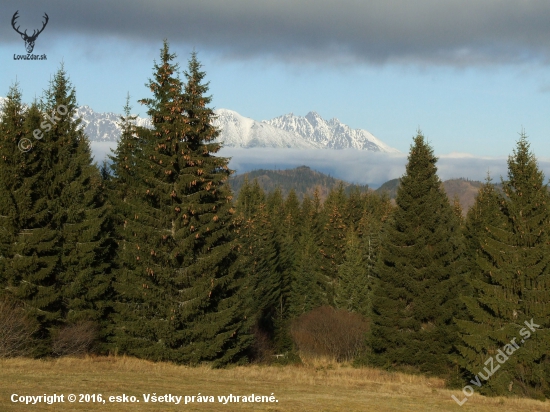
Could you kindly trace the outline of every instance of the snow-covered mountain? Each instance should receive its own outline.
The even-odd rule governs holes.
[[[264,122],[282,130],[288,131],[303,137],[310,142],[317,144],[324,148],[335,149],[347,149],[349,148],[379,152],[400,153],[397,149],[392,148],[378,139],[369,132],[361,129],[352,129],[335,118],[328,120],[324,120],[317,112],[309,112],[305,117],[297,116],[290,114],[284,115]]]
[[[76,110],[75,117],[81,117],[84,129],[84,133],[86,133],[92,142],[113,142],[117,140],[122,132],[122,128],[118,124],[120,121],[120,115],[112,112],[106,113],[96,113],[88,106],[81,106]],[[151,127],[151,120],[143,117],[138,117],[135,122],[137,126]]]
[[[120,114],[116,114],[112,112],[104,113],[99,113],[95,112],[88,106],[81,106],[76,110],[75,117],[81,117],[84,131],[90,139],[92,141],[117,141],[122,131],[121,127],[117,124],[120,122]],[[138,117],[135,122],[137,126],[151,127],[151,119]]]
[[[218,117],[213,123],[222,130],[218,140],[223,142],[224,147],[245,148],[286,148],[309,149],[352,149],[391,153],[399,153],[399,151],[387,145],[365,130],[359,129],[352,129],[337,119],[325,120],[315,112],[310,112],[304,117],[289,114],[265,121],[258,121],[245,117],[234,111],[227,109],[219,109],[214,112]],[[91,141],[100,142],[116,141],[121,134],[120,121],[120,115],[112,112],[106,113],[94,112],[89,106],[82,106],[77,109],[75,116],[82,118],[82,126]],[[136,122],[137,126],[150,127],[151,123],[149,118],[137,117]],[[0,96],[0,108],[4,99]]]
[[[322,146],[308,140],[301,136],[274,126],[266,122],[259,122],[249,118],[245,117],[234,111],[226,109],[218,109],[216,112],[217,118],[213,123],[222,130],[218,140],[223,142],[224,147],[259,148],[292,148],[309,149],[322,148]]]

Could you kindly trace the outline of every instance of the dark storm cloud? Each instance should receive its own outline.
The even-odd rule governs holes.
[[[43,12],[47,11],[51,17],[49,31],[60,36],[70,36],[77,33],[97,39],[101,36],[110,36],[142,42],[157,42],[166,36],[171,42],[183,42],[237,58],[269,57],[280,60],[329,62],[333,63],[407,63],[461,65],[539,61],[550,62],[550,2],[546,0],[343,0],[167,0],[151,1],[137,0],[95,1],[51,0],[38,3],[30,0],[4,1],[0,7],[3,24],[0,28],[0,42],[19,41],[8,23],[14,11],[19,8],[22,22],[38,25]]]

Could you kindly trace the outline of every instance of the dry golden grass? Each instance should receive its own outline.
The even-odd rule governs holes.
[[[207,367],[192,368],[165,363],[155,363],[124,357],[92,357],[84,359],[68,358],[43,361],[24,359],[0,360],[0,411],[7,411],[174,411],[178,410],[201,411],[239,411],[243,410],[266,411],[442,411],[550,411],[550,403],[526,399],[500,398],[487,398],[474,394],[461,408],[451,398],[452,393],[462,400],[461,392],[445,390],[443,381],[437,379],[383,371],[369,368],[358,369],[323,361],[310,362],[305,366],[268,367],[264,366],[235,367],[222,370],[213,370]],[[14,393],[22,395],[61,394],[100,393],[105,397],[124,394],[137,396],[140,402],[131,404],[115,403],[98,404],[86,403],[74,403],[25,405],[11,402],[9,397]],[[179,405],[144,403],[142,396],[147,393],[182,395],[213,395],[217,403]],[[217,395],[275,395],[279,403],[236,403],[223,405],[217,402]]]

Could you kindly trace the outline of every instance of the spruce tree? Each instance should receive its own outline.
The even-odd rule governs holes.
[[[212,125],[215,113],[209,108],[208,83],[202,83],[205,76],[194,52],[189,61],[185,86],[178,76],[178,66],[172,62],[175,58],[165,41],[161,53],[161,62],[155,65],[154,78],[147,83],[154,97],[139,101],[146,105],[153,124],[153,130],[137,128],[136,134],[141,142],[136,172],[139,177],[133,186],[130,201],[133,214],[127,217],[125,271],[126,285],[119,285],[120,309],[117,341],[125,352],[153,359],[164,359],[187,363],[210,361],[221,364],[242,359],[251,339],[249,332],[250,324],[240,299],[244,293],[244,275],[240,270],[232,195],[227,183],[230,172],[227,159],[215,156],[221,145],[215,141],[220,132]]]
[[[73,118],[77,107],[75,90],[62,66],[54,76],[42,102],[42,108],[50,120],[50,127],[46,128],[42,142],[48,164],[43,182],[47,187],[46,194],[51,215],[50,228],[57,232],[57,246],[59,253],[58,272],[56,282],[60,288],[63,301],[61,309],[64,323],[70,324],[86,320],[102,324],[111,311],[111,284],[110,261],[113,256],[113,245],[109,218],[110,208],[106,202],[100,171],[94,163],[88,139],[80,127],[81,120]]]
[[[343,209],[343,217],[347,226],[352,225],[356,226],[361,218],[364,210],[363,208],[362,195],[361,190],[356,186],[352,186],[346,199],[344,208]]]
[[[419,131],[411,147],[405,174],[398,189],[396,201],[397,207],[385,226],[372,304],[373,321],[370,340],[373,353],[372,363],[388,367],[410,366],[425,372],[440,374],[447,372],[449,365],[449,358],[456,340],[456,328],[453,321],[459,307],[457,300],[462,280],[461,254],[462,246],[458,220],[441,186],[436,167],[437,158]]]
[[[346,220],[352,220],[345,217],[347,199],[342,183],[337,188],[331,190],[323,206],[323,218],[319,221],[323,228],[320,238],[319,252],[322,257],[320,264],[320,269],[324,276],[327,287],[327,300],[329,305],[334,305],[335,293],[338,276],[338,269],[344,260],[347,229],[347,225]]]
[[[244,219],[248,219],[258,213],[261,204],[266,205],[266,197],[256,178],[251,185],[246,175],[244,181],[240,189],[236,204],[236,207]]]
[[[33,104],[24,113],[24,121],[22,125],[20,138],[32,143],[32,148],[24,153],[17,150],[17,141],[2,148],[12,147],[16,150],[11,156],[1,157],[6,160],[10,159],[14,162],[7,168],[7,162],[3,164],[1,175],[9,178],[11,183],[3,179],[3,198],[1,203],[10,205],[9,217],[2,211],[4,228],[11,228],[11,240],[3,260],[4,266],[2,270],[6,283],[4,290],[13,298],[23,303],[28,315],[36,321],[39,327],[36,336],[42,339],[35,355],[48,354],[48,328],[56,324],[61,317],[61,291],[56,279],[56,273],[58,269],[59,251],[56,247],[56,232],[51,229],[51,216],[44,190],[48,186],[44,179],[44,171],[48,164],[42,143],[36,141],[33,135],[34,130],[39,130],[43,117],[37,105]],[[23,107],[10,98],[7,107],[12,114],[21,113],[17,108]],[[11,131],[1,135],[9,138],[17,129],[9,120],[1,124],[10,127]]]
[[[0,179],[2,183],[1,215],[0,231],[2,235],[2,248],[0,261],[2,277],[2,292],[23,304],[28,315],[36,321],[38,328],[34,336],[38,338],[34,353],[37,356],[49,353],[49,328],[57,324],[61,316],[62,295],[56,277],[59,259],[59,250],[56,246],[56,232],[51,229],[50,223],[51,217],[45,192],[44,171],[48,164],[42,143],[33,136],[35,130],[40,130],[40,125],[44,119],[36,103],[27,108],[22,105],[19,89],[15,85],[10,91],[0,123],[1,148]],[[22,141],[25,142],[22,152],[17,144]]]
[[[474,205],[468,211],[464,224],[464,228],[465,252],[468,277],[472,280],[484,275],[477,261],[482,251],[482,247],[483,238],[489,227],[496,227],[502,229],[506,228],[506,220],[502,210],[503,205],[505,200],[495,187],[490,176],[488,175],[484,185],[480,188],[476,197]]]
[[[174,303],[177,291],[174,281],[175,275],[180,266],[176,255],[175,225],[178,212],[182,210],[184,204],[174,204],[174,186],[179,178],[179,145],[182,138],[182,120],[184,113],[181,102],[183,84],[178,75],[179,66],[173,62],[176,56],[169,51],[167,41],[160,53],[161,62],[154,64],[154,76],[147,85],[153,93],[153,98],[140,100],[147,105],[153,130],[133,126],[129,110],[125,110],[122,135],[113,159],[115,190],[121,194],[119,211],[122,224],[120,231],[117,280],[115,284],[117,300],[116,307],[116,346],[121,352],[155,360],[169,359],[174,346],[171,322],[175,320]]]
[[[291,189],[283,203],[281,209],[274,218],[278,224],[278,236],[280,259],[280,269],[282,272],[282,289],[283,301],[287,300],[290,293],[290,288],[293,270],[295,269],[298,251],[296,247],[296,243],[302,231],[300,219],[300,203],[294,189]],[[286,304],[282,304],[286,308]]]
[[[287,214],[289,208],[285,208],[285,203],[279,186],[274,191],[268,194],[266,203],[269,220],[274,232],[274,240],[277,260],[275,271],[279,283],[274,311],[273,322],[273,342],[276,350],[280,353],[288,351],[292,349],[292,342],[290,337],[288,324],[290,316],[289,311],[289,299],[291,288],[291,275],[295,262],[295,251],[292,247],[295,243],[296,236],[295,232],[296,228],[297,217],[291,213]],[[294,208],[294,213],[299,212]]]
[[[110,309],[110,286],[109,261],[112,251],[107,220],[108,209],[104,202],[101,177],[93,162],[86,137],[79,128],[79,120],[72,119],[76,106],[75,93],[62,66],[55,75],[40,106],[32,105],[26,113],[22,136],[33,143],[32,149],[24,153],[14,153],[6,158],[16,170],[6,190],[11,199],[14,212],[10,218],[14,232],[5,274],[9,284],[9,293],[24,303],[27,311],[37,319],[41,327],[38,333],[46,345],[51,332],[62,325],[69,325],[82,321],[92,321],[101,326],[105,326],[104,322]],[[45,345],[39,351],[46,352]]]
[[[296,317],[311,310],[328,303],[326,280],[319,269],[321,256],[319,252],[319,247],[317,241],[319,236],[318,213],[317,209],[313,202],[306,196],[303,202],[300,215],[301,215],[300,233],[296,242],[293,246],[296,250],[295,255],[295,264],[291,274],[291,285],[289,297],[289,313],[291,317]]]
[[[140,142],[135,134],[136,130],[135,120],[137,116],[131,115],[130,96],[128,93],[126,103],[123,109],[125,115],[120,117],[119,125],[122,130],[116,149],[109,156],[111,163],[109,167],[114,179],[110,179],[117,184],[111,185],[110,189],[115,191],[112,195],[111,201],[114,202],[120,201],[124,204],[129,194],[128,191],[135,186],[134,182],[138,177],[136,174],[136,167],[138,159],[138,151],[141,149]],[[125,206],[117,204],[116,209],[120,209]]]
[[[550,362],[548,358],[550,351],[549,321],[550,317],[550,244],[549,235],[550,213],[549,209],[550,201],[547,184],[534,156],[530,151],[526,136],[522,134],[512,155],[508,160],[508,181],[503,181],[504,199],[486,185],[479,194],[475,210],[468,219],[472,246],[477,246],[476,263],[469,279],[473,294],[464,298],[467,305],[469,319],[458,322],[463,342],[459,348],[463,358],[461,362],[468,376],[477,375],[483,383],[479,391],[490,394],[518,394],[539,397],[550,397]],[[497,355],[499,349],[505,354],[493,360],[499,367],[497,372],[486,368],[488,359]]]
[[[251,317],[254,321],[258,332],[272,340],[274,339],[275,331],[274,323],[277,316],[277,308],[281,291],[281,275],[278,269],[278,259],[276,247],[275,233],[267,211],[266,203],[261,201],[264,196],[260,188],[259,197],[252,194],[256,191],[246,180],[239,194],[238,205],[242,205],[243,212],[239,212],[242,222],[238,230],[241,249],[243,270],[246,274],[247,301],[246,306]],[[261,202],[251,208],[251,203],[255,203],[255,199]],[[250,214],[250,209],[254,209],[254,213]]]
[[[0,243],[0,281],[2,286],[0,294],[5,293],[8,285],[8,271],[11,264],[11,248],[18,230],[19,222],[19,212],[15,193],[21,184],[21,177],[17,172],[17,166],[21,159],[18,143],[26,137],[24,129],[25,111],[21,99],[21,91],[16,83],[10,89],[2,108],[0,120]]]
[[[250,329],[252,320],[246,318],[246,309],[242,302],[244,274],[236,262],[239,258],[235,232],[234,211],[232,204],[233,195],[227,181],[232,172],[228,167],[228,159],[214,155],[221,149],[221,144],[216,142],[220,132],[212,124],[215,117],[214,111],[207,106],[212,100],[207,94],[209,84],[203,82],[205,75],[197,56],[193,51],[185,73],[186,83],[182,101],[184,116],[183,140],[180,145],[181,165],[179,192],[185,200],[186,207],[181,214],[181,222],[176,229],[181,236],[182,271],[178,280],[184,289],[182,305],[179,305],[180,323],[185,329],[181,335],[180,352],[192,362],[213,359],[217,365],[241,360],[251,341]]]
[[[369,316],[370,310],[372,266],[370,265],[371,253],[369,238],[364,242],[352,225],[348,231],[346,242],[346,249],[343,263],[338,267],[338,280],[335,298],[335,304],[337,308],[359,313],[365,316]]]

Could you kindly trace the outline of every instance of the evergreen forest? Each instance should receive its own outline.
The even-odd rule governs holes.
[[[25,356],[39,358],[89,353],[133,356],[149,360],[218,367],[250,363],[297,363],[301,356],[330,356],[342,362],[444,377],[450,386],[460,388],[478,379],[477,392],[492,395],[520,395],[543,399],[550,397],[550,194],[525,132],[521,134],[508,160],[508,176],[497,183],[488,178],[465,216],[458,203],[450,201],[441,186],[433,149],[419,130],[412,140],[406,168],[393,203],[387,195],[341,184],[302,195],[276,187],[266,193],[256,181],[242,180],[236,198],[227,182],[233,173],[226,158],[220,156],[207,75],[194,51],[182,70],[165,40],[147,85],[152,97],[140,100],[152,122],[152,129],[135,126],[129,95],[120,122],[122,133],[108,163],[94,164],[89,141],[72,115],[77,107],[76,91],[63,65],[54,75],[42,98],[26,105],[17,82],[10,88],[0,118],[0,357]],[[30,151],[19,150],[21,140],[34,142]]]

